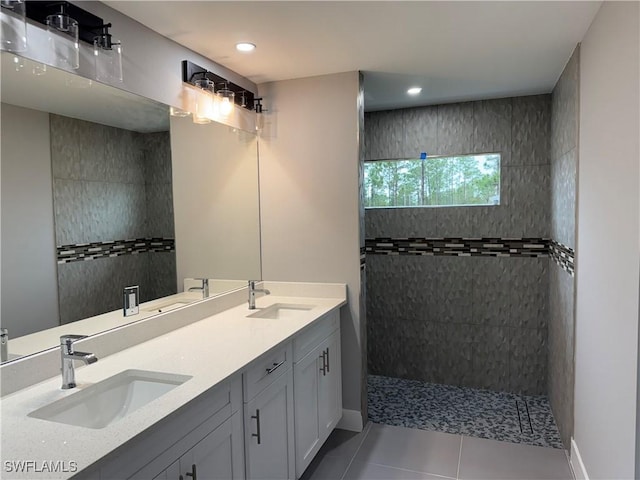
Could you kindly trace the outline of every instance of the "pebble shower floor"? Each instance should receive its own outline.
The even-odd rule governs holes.
[[[429,430],[545,447],[564,448],[547,398],[543,396],[531,396],[445,385],[373,375],[368,376],[368,401],[369,419],[375,423]]]

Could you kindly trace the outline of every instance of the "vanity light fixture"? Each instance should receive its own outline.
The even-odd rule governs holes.
[[[420,92],[421,94],[422,89],[421,87],[412,87],[407,90],[407,94],[412,95],[418,95]]]
[[[216,91],[216,96],[220,102],[219,107],[219,111],[222,116],[228,116],[232,111],[234,107],[235,99],[235,93],[228,88],[228,84],[225,82],[220,89]]]
[[[236,44],[236,49],[241,52],[249,52],[253,51],[256,47],[256,45],[252,43],[248,42],[240,42]]]
[[[202,78],[195,82],[195,86],[200,89],[196,97],[195,110],[193,114],[193,122],[197,124],[209,124],[214,116],[214,101],[213,97],[214,91],[214,83],[206,78]]]
[[[218,107],[218,111],[213,113],[220,116],[230,114],[234,104],[248,110],[254,110],[254,93],[236,84],[221,76],[209,71],[202,67],[187,60],[182,61],[182,78],[184,83],[197,87],[202,88],[200,81],[205,80],[212,82],[217,86],[215,103]]]
[[[68,70],[78,69],[80,57],[80,40],[92,46],[95,66],[95,79],[108,83],[121,83],[123,79],[122,70],[122,43],[112,38],[110,30],[112,23],[105,23],[103,19],[67,1],[44,1],[26,0],[26,17],[36,22],[46,25],[49,39],[50,58],[46,63]],[[3,6],[8,0],[0,0]]]
[[[61,2],[58,6],[59,12],[46,16],[46,21],[49,47],[51,56],[50,61],[55,66],[65,69],[72,69],[74,70],[79,68],[79,22],[67,13],[65,2]]]
[[[176,117],[187,117],[192,114],[189,112],[176,107],[170,107],[170,115]]]
[[[26,50],[27,46],[26,11],[26,6],[24,0],[0,0],[0,7],[1,39],[2,49],[11,52],[21,52]]]
[[[113,24],[109,23],[101,26],[99,34],[94,37],[94,52],[96,75],[96,79],[100,81],[106,81],[110,83],[120,83],[123,81],[122,62],[122,43],[112,38],[109,30]]]

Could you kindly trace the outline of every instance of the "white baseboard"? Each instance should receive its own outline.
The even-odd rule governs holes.
[[[571,442],[570,463],[576,480],[590,480],[586,470],[585,466],[583,462],[577,445],[574,439],[571,437]]]
[[[362,415],[360,411],[354,410],[343,409],[342,418],[338,423],[336,428],[357,432],[361,432],[363,430]]]

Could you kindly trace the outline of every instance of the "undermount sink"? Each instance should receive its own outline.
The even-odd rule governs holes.
[[[96,429],[101,429],[125,417],[129,414],[161,396],[192,378],[191,376],[139,370],[127,370],[32,412],[27,416],[55,422]]]
[[[314,305],[300,304],[296,304],[276,303],[271,306],[259,309],[258,311],[246,316],[248,317],[255,318],[278,319],[293,318],[304,311],[308,311],[314,308]]]

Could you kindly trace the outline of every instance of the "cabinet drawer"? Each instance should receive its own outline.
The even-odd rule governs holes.
[[[292,363],[292,348],[291,341],[285,345],[262,356],[251,364],[244,373],[244,398],[245,402],[249,401],[291,367]]]
[[[296,362],[300,360],[304,357],[323,340],[329,336],[334,331],[340,327],[340,320],[339,309],[335,309],[316,322],[313,326],[295,338],[293,342],[293,361]]]

